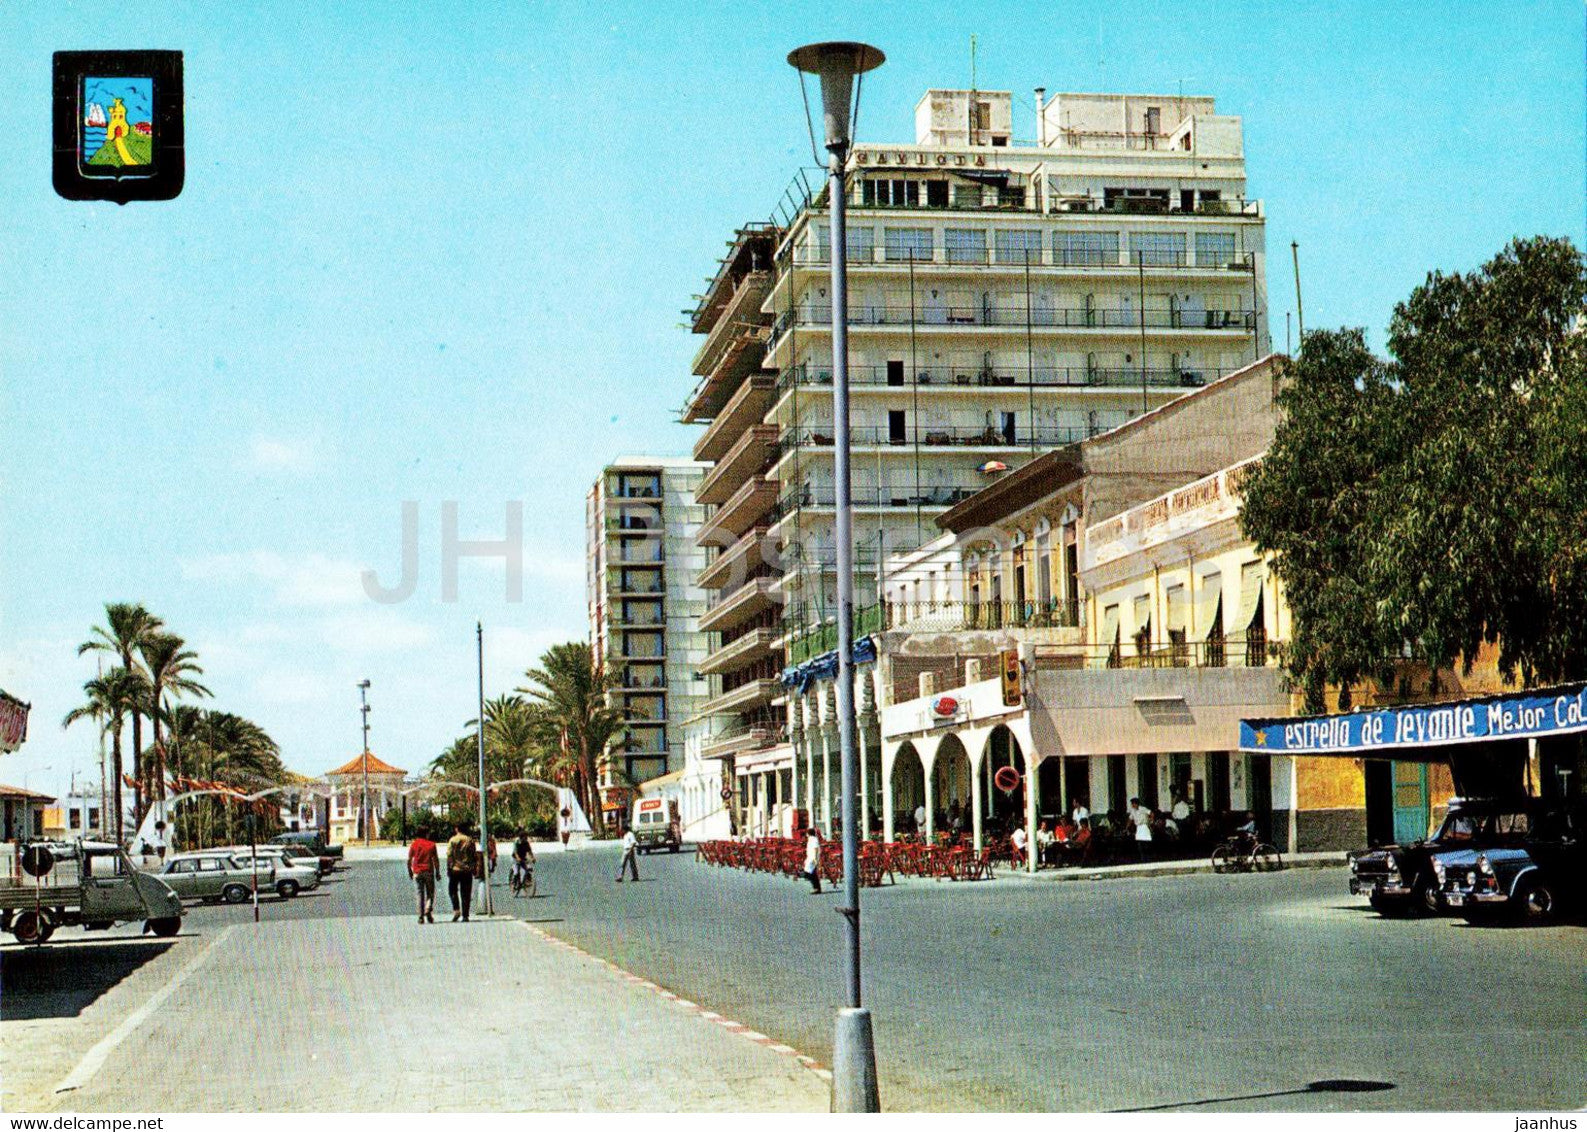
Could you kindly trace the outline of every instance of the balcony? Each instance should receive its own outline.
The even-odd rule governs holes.
[[[904,306],[883,304],[856,304],[850,308],[850,327],[896,327],[927,331],[978,327],[1021,331],[1034,330],[1140,331],[1143,327],[1143,312],[1132,308],[1063,308],[1038,306],[1027,312],[1023,304],[986,303],[962,306]],[[1168,309],[1149,309],[1144,312],[1144,330],[1224,331],[1249,333],[1255,322],[1252,311],[1183,307]],[[832,308],[825,304],[811,303],[779,317],[775,326],[775,335],[785,334],[791,322],[816,331],[830,330]]]
[[[708,675],[735,671],[772,654],[774,643],[778,635],[774,629],[761,628],[749,631],[710,654],[700,665],[699,672]]]
[[[820,625],[795,628],[789,632],[788,664],[798,664],[836,649],[838,628],[835,619],[829,619]],[[885,607],[874,605],[855,608],[853,620],[853,632],[855,639],[885,630]]]
[[[780,729],[770,725],[740,725],[718,736],[713,737],[702,745],[701,754],[702,758],[723,758],[746,752],[761,750],[774,746],[780,741]]]
[[[748,478],[761,472],[775,448],[778,430],[775,425],[757,424],[746,429],[735,444],[717,461],[715,467],[703,477],[696,492],[696,501],[701,504],[719,504],[725,502]]]
[[[946,368],[919,370],[910,384],[906,375],[902,386],[890,380],[886,367],[850,366],[850,385],[862,389],[909,388],[911,384],[932,387],[933,391],[974,390],[980,395],[990,389],[1062,388],[1067,389],[1104,388],[1140,388],[1143,382],[1150,387],[1168,389],[1197,388],[1221,377],[1229,371],[1176,368],[1145,368],[1137,366],[1033,367],[1014,369],[997,369],[978,364],[950,365]],[[783,371],[778,380],[783,389],[796,385],[830,387],[833,378],[829,367],[802,364]]]
[[[889,602],[884,606],[886,626],[889,630],[920,632],[945,632],[1014,629],[1077,628],[1081,625],[1079,604],[1049,599],[1049,600],[981,602],[947,601]]]
[[[737,441],[742,433],[761,422],[775,395],[775,376],[757,374],[747,378],[716,415],[694,447],[693,456],[696,461],[715,462],[721,459]]]
[[[699,631],[720,631],[738,624],[773,606],[776,601],[772,591],[774,579],[769,577],[759,577],[748,580],[737,588],[724,594],[714,595],[712,602],[698,621]]]
[[[863,426],[851,428],[851,446],[857,449],[921,446],[1002,449],[1013,447],[1060,447],[1087,439],[1105,430],[1085,427],[1040,426],[1034,430],[1026,426],[1008,430],[986,427],[974,428],[938,426],[927,426],[896,431],[888,427]],[[832,447],[835,439],[830,429],[784,429],[779,445],[782,452],[787,453],[807,447]]]
[[[749,480],[726,502],[720,505],[716,510],[700,527],[696,536],[697,545],[720,544],[728,540],[723,536],[739,537],[748,531],[775,506],[777,495],[777,484],[757,475]]]
[[[982,480],[920,485],[901,485],[878,488],[874,486],[851,486],[851,504],[857,508],[948,508],[968,498],[996,480],[988,477]],[[831,485],[816,485],[809,487],[798,487],[784,494],[777,503],[779,517],[786,517],[801,509],[833,509],[836,503],[835,488]]]
[[[695,584],[702,589],[710,590],[719,589],[735,576],[744,576],[764,562],[762,542],[768,531],[767,526],[761,525],[753,528],[710,562],[696,575]]]
[[[768,270],[746,272],[726,301],[693,361],[692,373],[709,378],[732,366],[743,351],[761,345],[760,329],[754,325],[761,320],[760,309],[772,284],[772,273]]]
[[[763,678],[746,682],[707,701],[700,709],[700,715],[738,714],[769,703],[781,693],[781,683],[775,678]]]

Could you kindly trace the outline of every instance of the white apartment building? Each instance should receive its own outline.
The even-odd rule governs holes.
[[[1029,142],[1013,139],[1011,93],[934,90],[919,101],[913,145],[856,145],[848,185],[850,367],[858,632],[880,629],[878,563],[934,539],[937,516],[1043,452],[1101,433],[1261,357],[1268,351],[1263,210],[1247,191],[1240,118],[1217,114],[1211,97],[1037,93],[1039,135]],[[743,229],[695,314],[695,330],[708,335],[694,366],[701,379],[684,419],[710,423],[694,454],[715,464],[700,500],[712,508],[701,532],[713,555],[701,582],[716,594],[702,627],[717,635],[707,668],[719,681],[707,706],[733,743],[717,745],[773,788],[772,799],[739,800],[741,812],[777,810],[778,771],[793,769],[778,669],[830,650],[835,636],[833,443],[829,212],[824,191],[806,196],[786,223]]]
[[[622,714],[623,733],[607,752],[602,794],[610,816],[619,814],[639,785],[684,770],[684,723],[694,715],[706,689],[699,670],[705,658],[705,641],[697,625],[705,600],[694,579],[704,563],[696,538],[703,511],[695,496],[708,465],[687,459],[625,456],[606,466],[587,495],[587,593],[592,647],[596,664],[616,680],[608,702]]]

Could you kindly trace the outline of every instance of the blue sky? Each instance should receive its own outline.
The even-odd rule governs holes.
[[[95,761],[92,735],[58,726],[93,666],[73,653],[107,600],[143,600],[200,652],[218,706],[252,716],[280,740],[289,765],[313,773],[347,759],[359,743],[356,681],[372,679],[373,749],[410,770],[429,760],[473,713],[473,621],[486,621],[488,693],[505,690],[549,642],[584,635],[583,495],[602,463],[622,452],[685,453],[692,439],[672,418],[694,382],[687,371],[695,344],[679,322],[737,223],[767,216],[809,147],[788,49],[816,38],[865,38],[890,58],[866,83],[861,141],[912,140],[913,104],[927,87],[969,85],[969,35],[978,35],[980,86],[1015,91],[1017,136],[1033,135],[1030,88],[1205,93],[1244,119],[1250,190],[1267,203],[1270,248],[1300,242],[1308,326],[1366,325],[1378,343],[1392,306],[1432,269],[1471,269],[1517,234],[1584,235],[1583,9],[1577,0],[1532,4],[1242,4],[976,5],[734,4],[118,5],[114,28],[136,29],[136,42],[112,42],[101,4],[8,4],[0,44],[0,230],[7,234],[0,302],[0,579],[0,686],[36,705],[28,745],[0,761],[0,781],[56,790]],[[187,185],[176,202],[122,206],[63,202],[50,189],[50,52],[140,45],[185,51]],[[501,538],[507,501],[525,501],[526,601],[505,603],[499,563],[465,563],[456,603],[440,600],[440,507],[458,500],[463,538]],[[420,503],[420,587],[407,603],[377,606],[362,595],[361,569],[396,575],[402,500]],[[1287,256],[1272,256],[1275,342],[1294,291]]]

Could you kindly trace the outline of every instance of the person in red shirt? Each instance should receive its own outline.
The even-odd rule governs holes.
[[[434,923],[433,910],[436,893],[436,883],[439,869],[437,845],[422,834],[418,834],[411,840],[408,858],[408,874],[416,883],[419,923]]]

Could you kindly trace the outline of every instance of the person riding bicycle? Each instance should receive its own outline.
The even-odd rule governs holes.
[[[532,845],[526,831],[520,828],[514,843],[512,858],[513,862],[512,882],[516,887],[526,884],[532,875],[535,859]]]
[[[1243,824],[1236,828],[1231,837],[1243,853],[1250,853],[1255,847],[1258,840],[1257,824],[1253,812],[1247,811],[1244,815],[1246,820]]]

